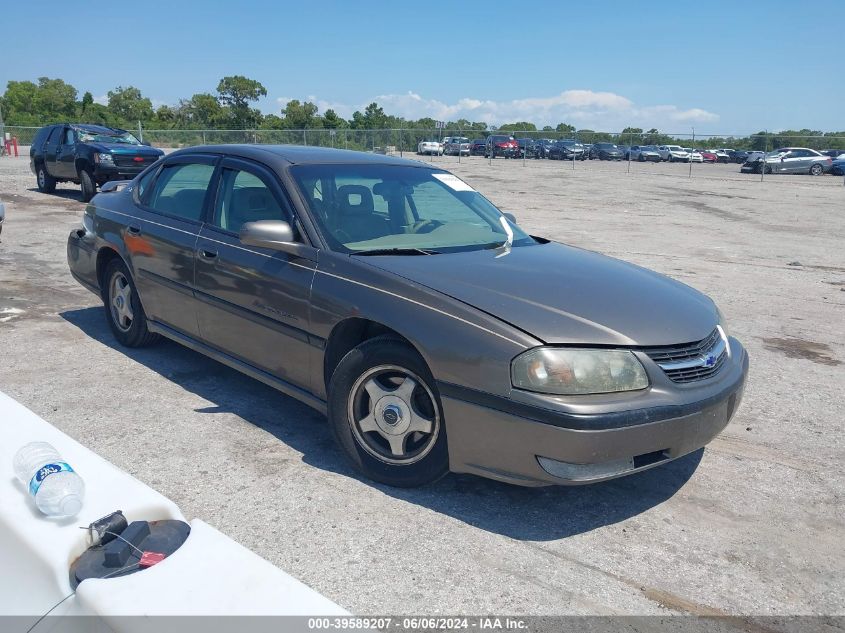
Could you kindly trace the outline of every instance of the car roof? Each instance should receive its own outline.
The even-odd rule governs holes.
[[[431,167],[419,161],[367,152],[332,148],[289,145],[239,144],[222,144],[194,146],[173,152],[170,156],[177,156],[187,154],[217,154],[250,159],[277,166],[292,164],[372,164],[401,165],[419,167]]]
[[[88,132],[97,133],[105,133],[109,134],[118,131],[122,132],[124,131],[117,128],[112,128],[104,126],[92,124],[69,124],[71,127]]]

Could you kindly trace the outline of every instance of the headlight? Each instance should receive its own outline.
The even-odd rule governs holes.
[[[113,164],[113,158],[112,154],[108,153],[96,153],[95,156],[96,162],[103,164]]]
[[[725,317],[717,305],[716,309],[718,320],[719,321],[717,326],[724,341],[729,355],[730,353],[730,348],[729,333]]]
[[[87,209],[83,215],[82,224],[84,229],[87,234],[94,234],[94,228],[93,217],[87,213]]]
[[[511,370],[512,383],[514,387],[536,392],[560,395],[577,395],[607,393],[645,389],[650,382],[642,365],[632,352],[623,350],[556,348],[540,347],[528,351],[513,359]]]

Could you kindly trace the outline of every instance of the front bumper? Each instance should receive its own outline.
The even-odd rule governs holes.
[[[467,396],[466,392],[440,385],[441,399],[448,428],[450,468],[453,472],[465,472],[524,486],[573,485],[592,483],[642,471],[678,458],[702,448],[724,429],[740,404],[748,371],[748,355],[737,340],[731,338],[731,359],[714,381],[719,388],[700,400],[672,406],[656,407],[604,414],[572,415],[535,407],[506,410],[488,399]]]

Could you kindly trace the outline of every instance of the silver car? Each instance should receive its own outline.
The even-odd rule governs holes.
[[[765,155],[764,159],[756,163],[754,171],[759,173],[764,163],[766,173],[807,174],[819,176],[830,171],[832,164],[832,158],[812,149],[796,147],[778,148]]]

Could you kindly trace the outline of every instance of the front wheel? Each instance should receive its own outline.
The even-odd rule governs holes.
[[[38,166],[37,173],[37,183],[39,191],[43,193],[54,193],[56,186],[56,180],[47,171],[43,163]]]
[[[349,352],[341,361],[331,377],[329,388],[328,416],[336,441],[356,468],[369,478],[388,485],[400,487],[414,487],[434,482],[448,473],[448,450],[441,402],[431,373],[421,356],[407,343],[388,335],[366,341]]]
[[[96,184],[92,175],[86,167],[79,170],[79,177],[81,186],[82,198],[83,202],[89,202],[96,194]]]

